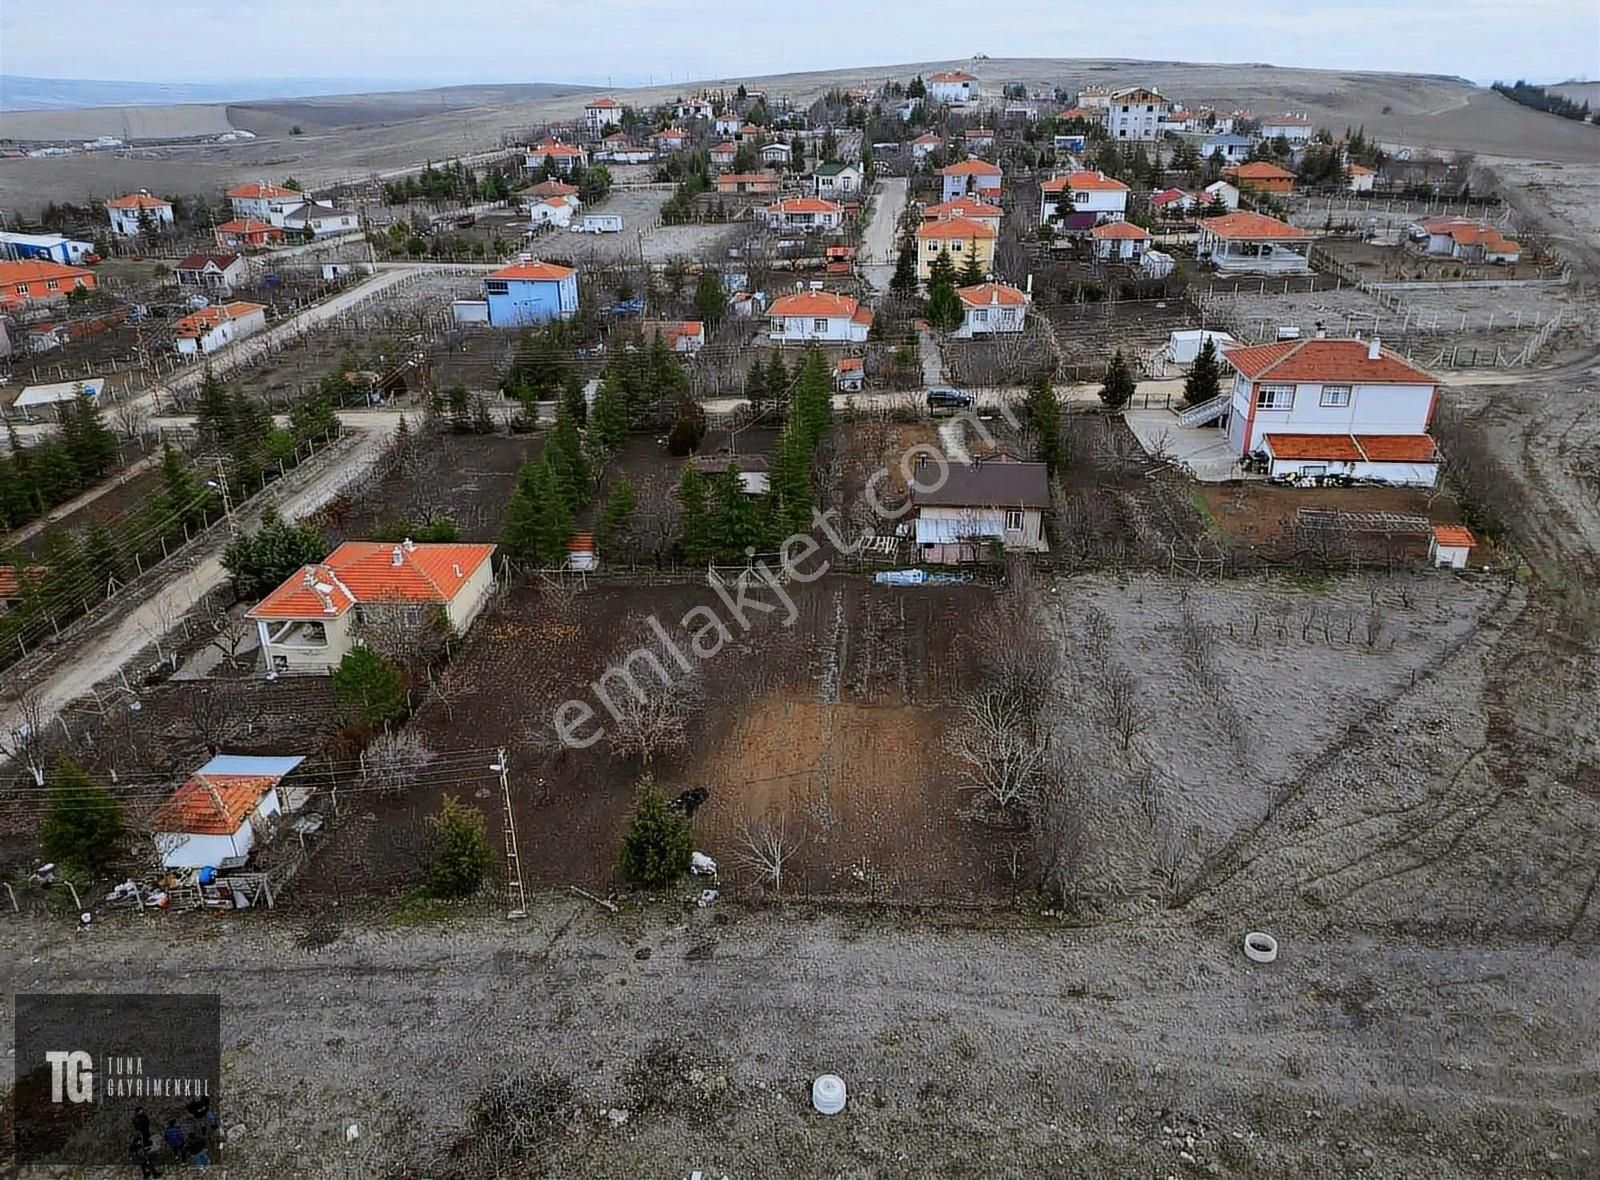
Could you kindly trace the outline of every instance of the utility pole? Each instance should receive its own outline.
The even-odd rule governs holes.
[[[220,495],[225,516],[231,536],[235,537],[239,536],[239,524],[235,513],[225,466],[225,455],[206,455],[201,457],[201,462],[214,462],[216,473],[215,481],[207,481],[214,486]]]
[[[496,761],[489,768],[498,773],[502,793],[503,813],[503,825],[507,864],[508,918],[517,919],[526,917],[526,894],[520,866],[514,814],[509,787],[509,760],[504,746],[498,748]]]

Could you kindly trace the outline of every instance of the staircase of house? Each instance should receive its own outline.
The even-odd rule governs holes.
[[[1190,407],[1178,413],[1178,425],[1187,428],[1199,427],[1216,420],[1226,411],[1229,399],[1223,396],[1218,396],[1196,406]]]

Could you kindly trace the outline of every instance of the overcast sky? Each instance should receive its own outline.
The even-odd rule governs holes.
[[[1546,81],[1600,77],[1600,7],[1595,0],[1343,0],[1331,4],[1284,0],[1143,0],[1129,4],[1028,0],[982,3],[966,0],[735,0],[700,4],[679,0],[276,0],[244,6],[207,0],[4,0],[0,7],[0,71],[21,75],[173,82],[207,82],[286,77],[402,79],[420,84],[549,80],[607,85],[963,58],[974,54],[1238,62],[1452,74],[1480,81],[1521,77]]]

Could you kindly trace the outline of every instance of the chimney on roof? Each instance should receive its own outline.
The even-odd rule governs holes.
[[[399,567],[403,564],[404,556],[404,551],[401,546],[396,545],[392,550],[391,559],[393,567]]]
[[[1326,330],[1323,321],[1318,320],[1315,324],[1316,333],[1315,331],[1316,338],[1321,339],[1326,338]]]
[[[1369,342],[1367,354],[1368,359],[1375,361],[1379,359],[1381,346],[1380,339],[1375,333]]]
[[[462,569],[459,563],[453,563],[452,568],[453,576],[458,579],[459,579],[463,576]]]
[[[331,594],[332,587],[326,583],[316,582],[311,587],[321,601],[323,612],[328,615],[333,615],[337,613]]]
[[[1031,298],[1033,282],[1033,276],[1031,272],[1027,275],[1025,293]]]
[[[410,537],[406,537],[403,542],[403,546],[406,552],[413,552],[416,547],[415,542]]]

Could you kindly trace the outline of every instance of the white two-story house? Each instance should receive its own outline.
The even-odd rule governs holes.
[[[1218,402],[1229,448],[1243,460],[1251,455],[1264,462],[1269,476],[1294,475],[1309,478],[1334,475],[1398,484],[1433,486],[1438,477],[1439,455],[1429,431],[1437,399],[1437,379],[1382,347],[1379,340],[1315,338],[1227,348],[1223,353],[1224,373],[1233,375]]]
[[[955,70],[931,74],[926,83],[927,96],[933,101],[954,104],[966,104],[974,101],[980,96],[979,81],[974,75],[962,70]]]
[[[1066,231],[1085,232],[1102,222],[1124,220],[1130,187],[1100,171],[1081,170],[1047,179],[1041,183],[1040,224],[1055,224]],[[1063,204],[1070,207],[1070,212],[1063,213]]]

